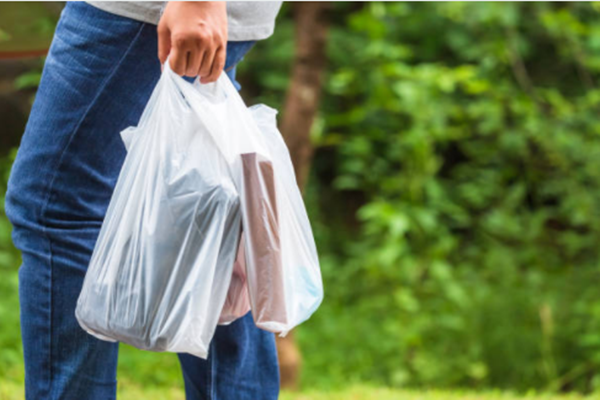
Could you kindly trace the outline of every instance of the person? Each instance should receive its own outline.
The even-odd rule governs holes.
[[[22,265],[19,271],[19,289],[22,337],[25,363],[25,391],[27,399],[44,400],[104,400],[116,398],[116,376],[118,344],[99,340],[84,332],[77,323],[74,312],[89,261],[126,152],[118,132],[137,123],[161,72],[161,64],[167,60],[174,71],[182,76],[199,77],[202,83],[214,82],[224,70],[239,90],[235,77],[236,65],[257,41],[271,36],[280,2],[182,2],[156,3],[69,2],[63,10],[44,67],[40,84],[11,174],[6,197],[6,213],[13,225],[13,241],[22,254]],[[229,325],[218,327],[206,360],[183,354],[179,355],[187,399],[256,400],[278,398],[279,379],[274,335],[256,328],[249,314]]]

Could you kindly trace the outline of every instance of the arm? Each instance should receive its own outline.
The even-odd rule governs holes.
[[[187,2],[168,2],[158,25],[158,57],[163,64],[169,55],[169,64],[173,71],[182,76],[201,77],[201,83],[214,82],[220,75],[224,67],[226,58],[227,32],[227,22],[226,3],[217,1],[206,1],[198,2],[191,1]]]

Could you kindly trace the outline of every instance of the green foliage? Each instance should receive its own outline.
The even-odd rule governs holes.
[[[324,386],[364,380],[399,386],[459,386],[591,391],[600,385],[600,300],[597,294],[600,232],[600,89],[600,27],[597,3],[371,3],[336,5],[329,40],[329,64],[315,139],[316,152],[308,197],[321,254],[326,290],[326,301],[314,318],[298,330],[305,358],[304,383]],[[262,77],[271,64],[271,53],[291,42],[290,31],[280,32],[252,54],[247,73],[273,90],[278,88]]]
[[[0,4],[0,52],[22,52],[47,50],[50,44],[55,27],[61,10],[64,5],[59,2],[33,2],[29,3],[11,2]]]
[[[41,69],[38,71],[31,71],[21,75],[15,80],[14,84],[15,88],[20,90],[30,88],[38,88],[41,78]]]
[[[18,331],[19,331],[18,279],[17,270],[19,263],[19,257],[11,242],[11,227],[4,213],[4,200],[10,167],[15,155],[14,150],[7,159],[0,159],[0,292],[2,296],[0,303],[0,319],[1,323],[0,334],[0,376],[16,379],[21,377],[22,354]]]

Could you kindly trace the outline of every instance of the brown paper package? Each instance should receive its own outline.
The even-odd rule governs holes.
[[[254,270],[247,269],[248,280],[250,285],[250,296],[253,316],[257,325],[264,323],[288,324],[284,292],[279,220],[278,215],[274,170],[271,161],[256,153],[247,153],[241,155],[243,169],[244,191],[243,196],[247,205],[244,230],[249,249],[246,253],[248,264],[255,266]]]

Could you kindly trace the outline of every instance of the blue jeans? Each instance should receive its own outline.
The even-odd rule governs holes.
[[[23,264],[19,272],[22,336],[25,361],[27,399],[104,400],[116,398],[117,344],[97,340],[83,331],[75,319],[74,310],[91,254],[126,152],[118,132],[136,124],[160,74],[155,26],[110,14],[83,3],[69,3],[63,12],[44,68],[41,82],[11,176],[6,201],[6,213],[14,226],[13,241],[22,253]],[[279,382],[274,336],[256,328],[250,314],[228,326],[218,328],[211,345],[208,361],[184,354],[180,355],[187,399],[257,400],[278,398]],[[253,42],[229,42],[226,70],[234,81],[235,65],[252,46]]]

